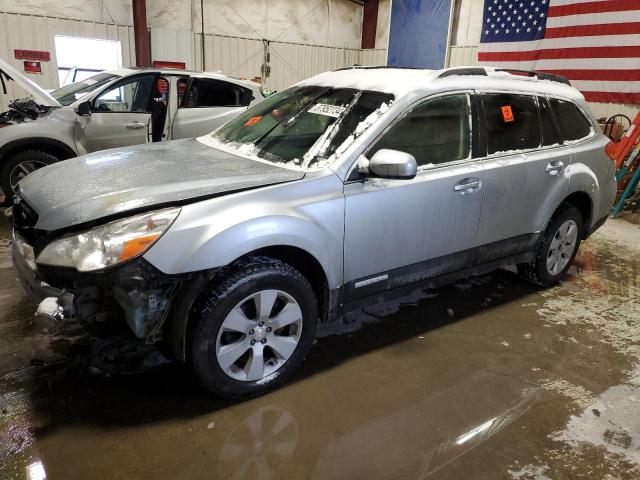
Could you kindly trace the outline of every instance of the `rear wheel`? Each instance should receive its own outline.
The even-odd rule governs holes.
[[[34,149],[29,149],[18,152],[6,158],[0,169],[0,186],[5,196],[9,198],[17,191],[18,183],[30,173],[38,169],[51,164],[57,162],[58,158],[51,154],[46,152]]]
[[[197,308],[197,322],[191,341],[191,353],[194,370],[202,385],[219,396],[230,398],[247,397],[257,395],[282,383],[292,374],[310,349],[317,328],[318,308],[314,292],[305,277],[288,264],[266,257],[256,257],[242,264],[219,280]]]
[[[581,213],[573,205],[564,204],[557,210],[544,233],[534,262],[527,264],[518,264],[518,273],[534,283],[547,287],[557,284],[572,264],[581,242],[583,225]]]

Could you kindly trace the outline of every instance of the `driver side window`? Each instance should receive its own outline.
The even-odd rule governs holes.
[[[155,76],[149,75],[147,76],[137,77],[118,83],[100,94],[94,101],[93,111],[102,112],[135,112],[146,113],[150,112],[150,96],[158,92],[154,91],[155,83]]]
[[[401,118],[387,131],[367,154],[369,160],[379,149],[391,149],[405,152],[414,156],[418,166],[443,163],[470,158],[471,154],[471,111],[469,94],[454,94],[439,97],[425,101],[419,104]]]

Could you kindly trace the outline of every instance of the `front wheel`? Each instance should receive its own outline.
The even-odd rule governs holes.
[[[519,274],[536,284],[547,287],[557,284],[570,267],[576,255],[581,242],[583,225],[581,213],[573,205],[563,204],[557,211],[552,218],[544,233],[534,262],[527,264],[518,264],[518,270]]]
[[[0,187],[7,198],[10,198],[17,190],[20,181],[29,174],[38,169],[51,164],[57,162],[58,158],[51,154],[43,151],[32,149],[21,151],[10,156],[5,159],[0,169]]]
[[[257,395],[282,383],[293,373],[310,349],[317,328],[318,308],[314,292],[306,278],[291,266],[278,260],[265,257],[255,257],[241,264],[217,281],[196,309],[197,322],[191,339],[191,358],[196,375],[205,388],[219,396],[227,398],[237,398]]]

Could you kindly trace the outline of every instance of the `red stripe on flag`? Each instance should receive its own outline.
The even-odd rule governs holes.
[[[574,37],[589,36],[612,35],[635,34],[640,33],[640,22],[630,22],[628,23],[598,24],[596,25],[584,25],[565,27],[547,28],[545,32],[544,38],[559,38]]]
[[[581,14],[601,13],[622,11],[639,10],[638,0],[608,0],[606,1],[600,1],[584,2],[565,5],[553,6],[549,6],[547,16],[550,17],[556,17]]]
[[[640,93],[630,93],[608,92],[597,92],[581,91],[587,101],[593,102],[608,103],[636,104],[640,104]]]
[[[532,61],[544,59],[594,58],[635,58],[640,57],[640,47],[620,46],[622,47],[588,47],[566,48],[547,49],[524,51],[502,52],[478,52],[478,59],[480,62],[485,61]]]
[[[612,70],[596,69],[592,70],[582,69],[558,69],[552,70],[542,69],[538,71],[565,76],[571,80],[590,80],[613,81],[640,81],[640,69],[620,69]]]

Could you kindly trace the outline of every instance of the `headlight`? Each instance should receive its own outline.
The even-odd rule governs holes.
[[[169,228],[180,212],[180,208],[170,208],[111,222],[82,233],[60,238],[47,245],[37,258],[36,263],[53,266],[73,267],[82,272],[97,270],[126,261],[143,253]]]

